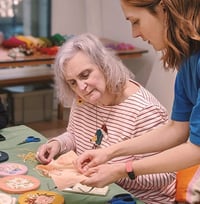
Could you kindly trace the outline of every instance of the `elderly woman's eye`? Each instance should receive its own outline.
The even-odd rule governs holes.
[[[80,77],[84,79],[88,78],[90,72],[88,71],[90,70],[85,70],[87,71],[82,72]]]

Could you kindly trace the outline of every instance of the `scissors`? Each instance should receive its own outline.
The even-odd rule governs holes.
[[[28,136],[25,140],[18,144],[19,145],[27,143],[35,142],[39,142],[42,140],[39,138],[37,138],[33,136]]]

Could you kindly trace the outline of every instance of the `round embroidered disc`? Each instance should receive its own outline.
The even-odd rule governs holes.
[[[0,166],[0,177],[15,175],[19,175],[26,174],[28,170],[28,168],[24,165],[18,163],[14,163],[4,162],[6,163],[1,163]]]
[[[13,176],[8,176],[1,178],[0,179],[0,190],[1,190],[8,193],[19,194],[24,193],[28,191],[36,190],[40,185],[40,181],[34,177],[26,175],[15,175]]]
[[[64,197],[54,192],[50,191],[45,191],[40,190],[36,191],[33,191],[25,193],[19,196],[18,200],[19,204],[23,204],[25,203],[30,204],[28,203],[33,204],[43,203],[48,204],[64,204]]]
[[[2,193],[0,193],[0,203],[7,204],[15,204],[16,202],[16,198],[10,196],[10,195]]]

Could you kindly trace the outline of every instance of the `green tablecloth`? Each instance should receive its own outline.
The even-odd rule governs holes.
[[[53,189],[54,185],[54,184],[51,179],[40,175],[38,173],[35,169],[36,161],[28,161],[24,162],[23,158],[20,156],[28,154],[30,152],[35,152],[40,145],[45,142],[46,142],[46,138],[41,135],[41,134],[26,126],[22,125],[19,126],[16,126],[7,128],[0,130],[0,134],[4,135],[6,137],[6,141],[4,141],[0,142],[0,150],[3,151],[7,152],[9,154],[9,158],[8,162],[15,162],[23,164],[24,164],[29,167],[27,168],[29,169],[27,174],[35,177],[39,179],[41,183],[39,190],[46,190]],[[66,192],[62,192],[54,190],[56,192],[64,196],[66,204],[95,204],[93,203],[103,204],[107,203],[107,201],[111,199],[114,195],[122,193],[126,193],[128,192],[122,189],[122,188],[115,184],[111,184],[110,187],[108,194],[105,196],[87,195],[83,194],[79,194]],[[24,140],[27,136],[32,136],[39,137],[41,138],[41,142],[33,143],[29,143],[21,145],[16,145],[19,143]],[[142,202],[137,200],[137,204],[142,204]],[[19,195],[12,195],[17,198],[18,198]]]

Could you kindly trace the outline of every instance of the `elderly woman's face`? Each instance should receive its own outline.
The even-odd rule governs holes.
[[[74,92],[84,100],[90,103],[94,104],[99,103],[102,99],[106,91],[106,83],[105,78],[103,74],[97,66],[93,64],[88,56],[81,52],[78,52],[67,64],[65,70],[64,76],[66,81]]]

